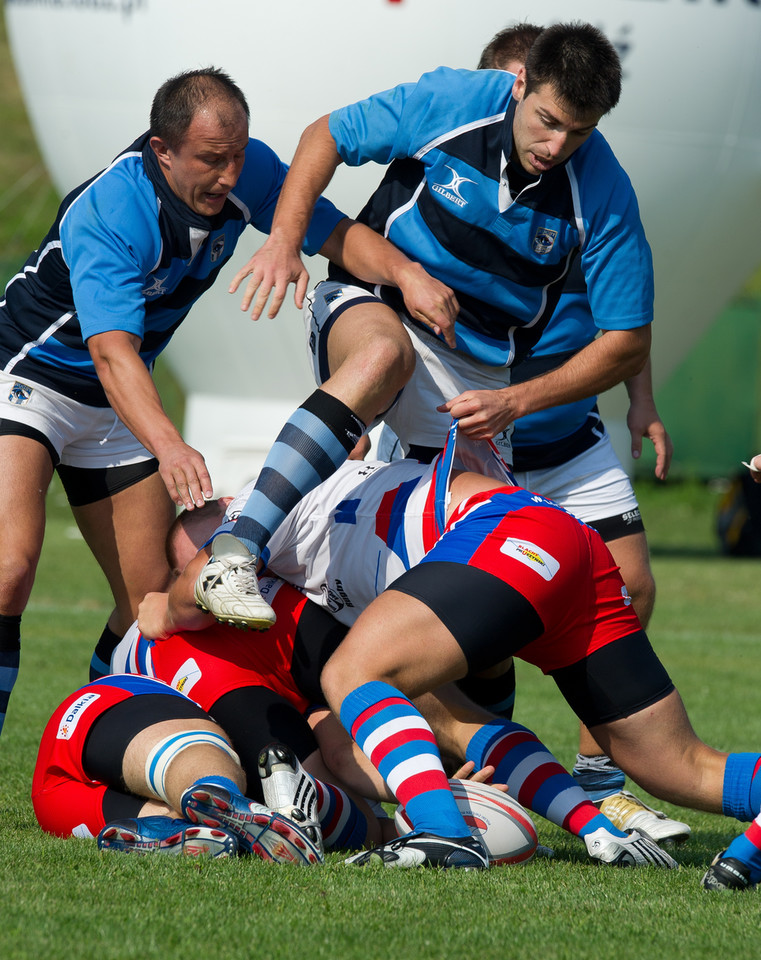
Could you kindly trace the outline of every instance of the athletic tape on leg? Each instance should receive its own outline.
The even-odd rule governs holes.
[[[154,746],[147,758],[145,768],[145,776],[148,786],[155,796],[169,803],[166,793],[165,784],[166,772],[170,764],[181,752],[190,747],[202,744],[209,744],[225,751],[240,766],[240,760],[237,754],[222,735],[204,730],[194,730],[184,732],[166,737]]]

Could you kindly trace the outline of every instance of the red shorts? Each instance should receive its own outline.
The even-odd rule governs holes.
[[[57,836],[94,836],[105,824],[102,810],[103,798],[108,788],[104,783],[90,779],[83,769],[83,755],[87,738],[93,725],[107,710],[132,697],[144,693],[163,693],[176,696],[165,684],[145,678],[121,676],[105,678],[85,686],[69,696],[55,711],[43,732],[33,777],[32,798],[35,814],[42,829]]]
[[[460,504],[441,538],[418,567],[422,578],[428,563],[454,563],[492,575],[522,597],[536,616],[522,616],[527,629],[516,628],[507,597],[504,608],[496,610],[492,594],[480,596],[477,585],[450,601],[445,598],[457,592],[450,578],[436,587],[431,578],[431,586],[405,591],[406,579],[415,575],[414,569],[400,579],[398,588],[421,598],[438,614],[450,605],[455,629],[443,615],[470,662],[496,662],[514,654],[548,673],[575,663],[615,640],[642,630],[615,562],[599,535],[557,506],[527,491],[508,489],[483,493]],[[461,571],[462,582],[470,584],[469,571]],[[464,609],[461,615],[452,607],[456,602]],[[425,590],[439,595],[426,600]]]

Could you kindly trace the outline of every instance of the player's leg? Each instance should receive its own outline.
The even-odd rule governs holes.
[[[636,834],[621,830],[591,802],[583,789],[577,785],[570,774],[531,730],[511,720],[495,716],[470,702],[459,689],[449,685],[417,699],[416,703],[430,724],[442,749],[456,758],[473,762],[475,770],[493,767],[492,783],[507,784],[509,793],[523,806],[585,841],[590,857],[604,863],[619,866],[654,864],[673,868],[675,862],[656,846],[645,844]]]
[[[592,734],[629,775],[655,796],[681,806],[718,813],[722,812],[723,785],[727,754],[709,747],[698,738],[692,727],[678,692],[673,690],[660,700],[630,715],[591,727]]]
[[[688,824],[674,819],[644,803],[639,797],[625,789],[625,774],[604,752],[584,724],[580,724],[579,749],[573,771],[574,777],[613,822],[622,829],[636,829],[660,844],[678,844],[687,840],[691,832]],[[593,521],[590,525],[598,529],[619,568],[632,600],[632,605],[645,629],[651,617],[655,599],[655,581],[651,571],[648,545],[644,528],[637,532],[621,536],[626,524],[641,523],[638,515],[632,520],[633,511],[627,510],[617,516],[598,523]]]
[[[398,843],[360,858],[365,863],[375,855],[391,865],[411,865],[415,854],[430,863],[445,855],[435,849],[430,855],[425,848],[439,837],[454,846],[470,833],[452,797],[432,729],[404,692],[416,697],[467,671],[469,662],[457,639],[425,603],[410,595],[391,589],[377,599],[357,622],[323,672],[323,686],[331,705],[355,740],[379,770],[411,820],[415,834],[423,834],[418,849],[397,849]],[[670,858],[637,836],[626,838],[593,805],[531,731],[504,719],[465,725],[467,748],[459,750],[479,768],[489,765],[497,767],[496,781],[514,784],[520,801],[585,839],[590,854],[610,863],[656,863],[662,866],[674,866]],[[471,851],[461,850],[472,854],[466,865],[477,866]],[[482,656],[475,648],[467,652]]]
[[[367,809],[333,782],[333,778],[318,761],[320,751],[310,725],[299,709],[274,690],[252,684],[228,691],[211,706],[210,712],[229,733],[247,777],[251,797],[299,823],[316,844],[324,843],[325,848],[358,849],[364,845],[370,828]],[[282,626],[278,619],[276,631]]]
[[[352,851],[373,845],[381,839],[379,822],[365,801],[338,785],[331,771],[324,764],[319,750],[314,751],[301,763],[293,750],[284,743],[270,743],[259,753],[259,771],[266,805],[304,826],[304,821],[318,822],[325,849]]]
[[[758,817],[761,806],[761,753],[724,753],[705,744],[695,735],[682,701],[643,633],[622,638],[590,654],[582,663],[552,673],[571,706],[588,725],[593,736],[623,770],[655,796],[682,806],[728,815],[747,822]],[[743,889],[761,880],[761,831],[754,822],[742,837],[737,839],[726,853],[731,862],[706,875],[705,884],[709,889]],[[739,876],[734,872],[738,863],[743,868]],[[599,691],[608,691],[601,699]]]
[[[37,440],[27,436],[0,433],[0,504],[0,636],[0,732],[4,722],[9,700],[19,670],[21,621],[33,584],[43,540],[45,523],[45,497],[53,472],[52,450],[48,449],[41,434]]]
[[[553,499],[598,531],[619,567],[634,609],[643,627],[647,628],[655,602],[655,581],[651,569],[648,545],[637,499],[630,480],[618,459],[607,434],[590,448],[559,467],[532,472],[527,478],[531,486]],[[687,824],[669,818],[648,806],[626,789],[624,773],[602,750],[585,726],[581,723],[578,752],[572,773],[577,781],[620,829],[627,830],[635,828],[660,843],[680,843],[688,838],[691,830]]]
[[[160,850],[196,853],[199,842],[209,845],[212,855],[228,855],[238,850],[275,861],[315,862],[321,858],[308,837],[294,823],[244,796],[246,776],[226,734],[208,714],[187,698],[164,692],[158,682],[136,677],[110,677],[84,688],[92,691],[115,684],[142,690],[160,689],[161,693],[146,692],[122,702],[102,717],[90,733],[83,758],[83,768],[89,777],[110,784],[123,785],[124,792],[166,803],[169,817],[141,817],[109,821],[99,835],[100,848]]]
[[[166,535],[176,512],[158,471],[148,462],[134,467],[119,467],[102,471],[63,467],[58,471],[65,477],[73,514],[85,540],[106,577],[116,604],[97,646],[91,666],[91,680],[106,672],[113,648],[136,618],[138,605],[148,591],[160,591],[168,588],[171,574],[165,552]],[[119,488],[114,486],[120,476],[129,485]],[[112,489],[116,492],[102,496],[104,492]]]
[[[414,371],[415,359],[410,340],[397,314],[365,291],[341,298],[341,309],[337,309],[322,285],[310,296],[307,309],[314,317],[314,349],[322,357],[316,368],[318,382],[322,384],[289,418],[269,452],[253,490],[235,525],[235,537],[240,543],[236,550],[228,537],[213,546],[213,555],[197,580],[196,600],[223,622],[263,629],[273,622],[272,611],[260,596],[256,582],[255,563],[276,528],[300,499],[337,469],[348,457],[371,421],[388,407]]]
[[[387,866],[433,865],[479,869],[488,864],[482,845],[473,838],[455,802],[431,728],[413,704],[411,698],[467,672],[467,664],[457,641],[423,602],[392,589],[379,596],[361,616],[322,672],[322,685],[330,705],[352,737],[376,767],[399,802],[405,807],[415,833],[351,861],[364,864],[378,856]]]
[[[167,764],[157,764],[155,775],[143,761],[138,772],[134,768],[135,745],[150,727],[158,733],[153,742],[159,743],[168,730],[185,732],[188,742],[199,735],[198,726],[213,727],[207,715],[193,702],[170,691],[157,681],[128,677],[115,677],[82,687],[65,699],[53,714],[42,735],[32,785],[32,798],[38,822],[45,831],[57,836],[93,837],[106,831],[102,847],[140,851],[213,855],[233,853],[237,846],[233,838],[224,833],[195,828],[190,823],[179,819],[163,788],[154,789],[151,782],[161,780]]]

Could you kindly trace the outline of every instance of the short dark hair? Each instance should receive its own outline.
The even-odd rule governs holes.
[[[583,116],[595,113],[601,116],[613,109],[618,102],[621,90],[621,64],[617,51],[601,31],[588,23],[571,22],[555,24],[544,29],[529,50],[526,61],[526,95],[542,84],[551,84],[559,101],[574,115]]]
[[[515,60],[524,63],[531,47],[539,35],[543,31],[543,27],[525,22],[519,22],[498,32],[487,45],[482,52],[477,69],[494,69],[505,70],[509,62]]]
[[[165,81],[155,94],[150,112],[150,134],[161,138],[174,150],[180,145],[199,108],[209,101],[219,101],[230,104],[238,104],[243,110],[248,121],[250,117],[249,107],[244,94],[227,73],[218,68],[210,67],[183,72]]]

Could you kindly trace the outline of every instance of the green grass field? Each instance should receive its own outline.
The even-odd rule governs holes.
[[[666,809],[691,823],[694,836],[676,855],[683,868],[678,872],[605,870],[588,863],[582,844],[536,818],[541,841],[556,848],[555,860],[495,869],[484,875],[348,870],[335,854],[322,869],[277,868],[251,859],[210,864],[98,854],[93,841],[52,839],[40,833],[29,798],[36,749],[44,723],[62,698],[86,680],[89,656],[110,608],[105,582],[77,532],[58,486],[48,496],[49,523],[40,569],[23,625],[22,668],[0,744],[0,880],[4,895],[0,919],[0,956],[4,960],[182,958],[211,954],[225,958],[327,957],[348,960],[462,957],[652,960],[656,958],[707,958],[755,951],[758,896],[708,896],[698,884],[708,861],[741,827],[720,817]],[[682,692],[699,735],[720,749],[761,750],[758,638],[758,562],[719,558],[712,529],[716,494],[702,484],[641,485],[638,489],[649,532],[659,593],[650,636]],[[56,197],[41,165],[19,98],[0,18],[0,109],[4,139],[0,162],[0,267],[3,283],[40,239],[55,211]],[[565,764],[574,762],[577,726],[551,681],[520,665],[517,719],[536,729]]]
[[[311,956],[353,959],[410,957],[491,956],[593,958],[709,957],[756,942],[757,896],[708,896],[698,885],[705,866],[741,825],[717,816],[667,809],[691,823],[694,836],[677,853],[680,872],[617,871],[591,865],[580,842],[537,818],[540,840],[556,849],[556,859],[494,869],[483,876],[347,869],[336,854],[320,869],[276,867],[255,861],[199,863],[98,854],[93,841],[52,839],[39,832],[28,796],[36,748],[42,727],[59,700],[85,681],[91,649],[109,610],[106,584],[74,527],[58,487],[50,493],[47,540],[35,588],[24,621],[22,668],[0,745],[0,877],[6,896],[0,923],[0,954],[5,958],[173,958],[210,950],[230,958]],[[748,750],[761,749],[761,716],[758,710],[758,561],[729,560],[718,556],[712,530],[716,495],[703,485],[641,486],[639,491],[649,528],[659,595],[650,636],[684,696],[698,733],[718,748]],[[574,762],[577,726],[551,681],[525,665],[519,672],[517,718],[539,732],[564,763]]]

